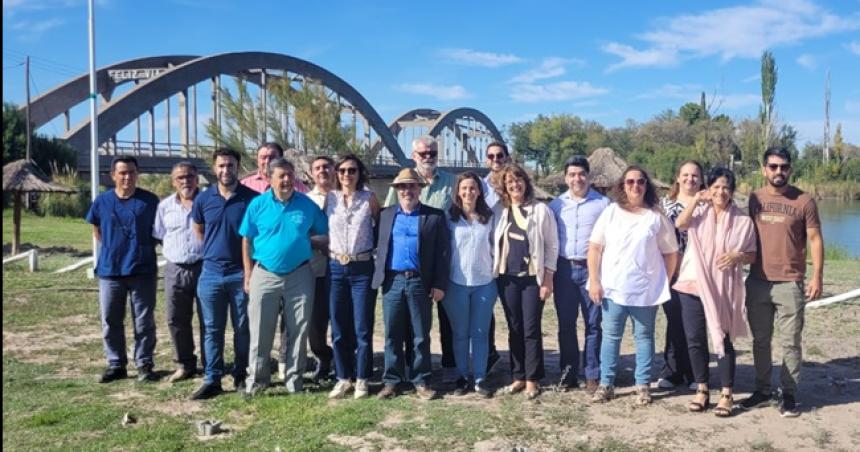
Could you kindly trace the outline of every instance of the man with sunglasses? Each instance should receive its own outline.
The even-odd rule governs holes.
[[[785,148],[772,147],[764,153],[762,171],[766,180],[766,186],[752,193],[749,200],[749,210],[755,224],[758,240],[758,252],[746,282],[746,301],[748,320],[753,337],[753,354],[756,376],[754,393],[739,404],[746,409],[769,405],[772,399],[771,383],[772,367],[771,341],[775,337],[782,350],[781,393],[780,412],[783,417],[799,417],[796,402],[796,395],[802,361],[801,335],[803,327],[805,302],[821,296],[824,259],[824,246],[816,203],[811,196],[788,183],[791,172],[791,155]],[[813,274],[805,288],[807,245],[813,261]]]
[[[412,158],[415,163],[415,169],[419,175],[426,183],[420,191],[419,199],[422,204],[446,211],[450,205],[457,176],[437,168],[438,158],[438,143],[433,137],[426,135],[414,139],[412,145]],[[441,303],[438,306],[438,316],[440,331],[440,342],[442,350],[441,364],[443,368],[443,382],[452,383],[457,379],[456,365],[453,348],[453,335],[447,315]],[[398,201],[396,190],[392,187],[389,191],[384,206],[396,205]]]
[[[156,302],[157,272],[153,227],[159,202],[158,196],[150,192],[136,187],[138,176],[137,159],[129,156],[118,156],[112,160],[110,176],[116,187],[99,195],[93,202],[86,216],[86,221],[93,225],[93,235],[100,245],[95,271],[99,279],[99,301],[103,333],[103,344],[108,366],[101,378],[100,384],[126,378],[127,352],[124,324],[128,297],[131,302],[135,343],[134,356],[140,382],[156,381],[158,377],[153,371],[153,358],[156,341],[156,328],[154,312]]]

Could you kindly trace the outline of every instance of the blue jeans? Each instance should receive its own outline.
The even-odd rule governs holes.
[[[371,282],[374,269],[374,261],[356,262],[343,265],[332,259],[329,264],[331,278],[330,295],[328,299],[332,330],[332,341],[336,373],[338,380],[370,379],[373,368],[373,332],[376,296],[376,291],[371,289]]]
[[[600,355],[600,384],[609,387],[614,386],[617,365],[619,358],[621,341],[628,316],[633,319],[633,331],[636,351],[635,358],[635,384],[640,385],[650,384],[654,351],[654,338],[655,322],[658,306],[642,307],[625,306],[615,303],[610,299],[604,298],[602,305],[603,317],[602,325],[603,331],[603,338]]]
[[[205,329],[204,339],[205,359],[205,383],[219,383],[224,373],[224,348],[227,314],[229,309],[234,333],[234,361],[233,376],[236,381],[241,381],[247,376],[247,371],[250,337],[247,310],[247,295],[244,291],[243,272],[221,274],[203,269],[198,282],[198,292]]]
[[[451,325],[453,336],[453,350],[458,373],[461,378],[468,379],[469,373],[469,354],[471,338],[472,364],[476,383],[486,378],[486,369],[488,354],[488,330],[497,296],[497,286],[495,280],[483,286],[465,286],[450,282],[445,296],[442,301],[445,310]]]
[[[99,277],[99,298],[103,332],[103,345],[109,367],[126,367],[128,361],[124,325],[127,301],[130,297],[132,311],[132,320],[135,344],[134,349],[135,364],[139,368],[153,365],[153,357],[156,340],[156,326],[154,315],[156,300],[157,274],[151,274],[120,277]]]
[[[387,385],[394,385],[405,380],[405,369],[404,346],[412,350],[412,362],[408,364],[412,383],[417,386],[426,384],[431,374],[430,330],[432,321],[432,301],[419,276],[408,278],[401,274],[387,276],[383,284],[383,310],[385,330],[385,350],[384,357],[385,367],[382,380]],[[411,343],[405,343],[410,326],[412,334]]]
[[[562,371],[570,365],[570,373],[568,377],[571,382],[575,382],[579,375],[580,355],[577,332],[577,320],[579,311],[581,310],[585,326],[584,361],[583,365],[585,378],[591,380],[596,380],[600,377],[601,317],[601,308],[590,300],[586,286],[588,278],[588,270],[586,266],[573,264],[567,259],[559,258],[557,266],[557,271],[554,276],[554,301],[558,318],[558,338],[560,353],[560,367]]]

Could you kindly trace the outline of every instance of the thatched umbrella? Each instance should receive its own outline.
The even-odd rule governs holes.
[[[6,164],[3,168],[3,191],[13,193],[13,232],[12,255],[19,253],[22,197],[24,193],[35,192],[76,193],[77,190],[52,183],[40,168],[31,160],[22,159]]]
[[[620,157],[609,147],[603,147],[594,150],[588,158],[590,169],[590,182],[592,186],[602,193],[606,193],[616,184],[626,168],[628,167],[628,163]],[[549,175],[542,179],[540,183],[544,188],[563,191],[567,190],[567,184],[564,173],[560,171]],[[652,177],[652,181],[658,189],[665,190],[670,188],[670,185],[663,182]]]

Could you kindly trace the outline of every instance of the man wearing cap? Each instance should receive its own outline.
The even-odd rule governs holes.
[[[396,395],[396,385],[405,380],[405,361],[403,349],[410,328],[414,338],[405,345],[412,350],[413,358],[409,364],[410,376],[418,397],[428,401],[437,395],[428,385],[431,371],[430,339],[429,334],[432,321],[432,304],[441,300],[448,285],[449,264],[449,237],[444,212],[421,203],[418,196],[425,182],[414,169],[402,169],[390,185],[397,191],[398,203],[383,210],[380,216],[376,265],[372,283],[374,290],[382,287],[385,334],[384,370],[383,377],[384,387],[378,397],[385,400]]]
[[[282,158],[276,158],[269,163],[268,175],[272,188],[250,203],[239,230],[242,240],[245,291],[249,294],[248,313],[250,334],[249,371],[243,396],[247,398],[270,385],[270,355],[277,325],[279,312],[288,337],[286,368],[284,383],[288,392],[299,392],[303,390],[302,373],[306,359],[307,327],[314,301],[315,281],[310,264],[312,248],[325,249],[328,243],[328,221],[321,209],[307,196],[294,190],[295,171],[292,163]]]
[[[282,158],[284,154],[284,150],[278,143],[272,142],[266,142],[259,146],[257,153],[257,170],[253,173],[241,179],[239,183],[259,193],[265,192],[270,186],[269,180],[266,174],[269,162],[276,158]],[[305,193],[309,190],[300,180],[296,180],[294,184],[294,189],[299,192]]]
[[[412,159],[415,163],[415,169],[425,184],[421,190],[419,198],[422,204],[447,211],[451,203],[454,188],[457,176],[437,168],[438,160],[438,143],[432,136],[426,135],[414,139],[412,145]],[[440,332],[440,343],[442,350],[441,364],[443,368],[443,381],[449,383],[454,381],[457,375],[453,347],[453,335],[447,315],[441,302],[438,306],[438,316]],[[389,190],[384,206],[391,206],[398,204],[398,197],[393,188]]]

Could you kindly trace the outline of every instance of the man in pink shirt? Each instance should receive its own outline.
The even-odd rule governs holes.
[[[283,149],[278,143],[272,142],[268,142],[262,144],[257,151],[257,171],[254,173],[240,180],[241,184],[260,193],[265,192],[270,186],[269,182],[266,176],[266,170],[270,161],[274,159],[283,157],[284,153]],[[300,180],[296,180],[294,184],[294,189],[299,192],[303,193],[307,193],[308,189]]]

